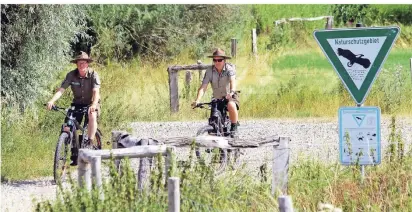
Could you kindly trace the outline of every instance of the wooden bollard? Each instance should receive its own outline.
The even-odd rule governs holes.
[[[179,212],[180,210],[180,191],[179,178],[175,177],[172,177],[168,178],[168,212]]]

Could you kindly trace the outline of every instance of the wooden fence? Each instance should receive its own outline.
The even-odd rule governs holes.
[[[319,16],[321,17],[305,18],[289,18],[285,19],[285,18],[275,21],[274,20],[275,27],[283,23],[293,22],[300,21],[315,21],[319,20],[326,19],[325,28],[326,29],[332,29],[333,27],[333,16]]]
[[[129,148],[106,150],[79,149],[78,166],[78,182],[80,187],[84,187],[88,190],[91,190],[93,182],[100,190],[100,197],[103,198],[103,193],[101,190],[102,183],[101,162],[102,159],[108,159],[112,156],[115,158],[122,158],[126,157],[131,158],[137,158],[154,157],[159,154],[166,156],[166,160],[165,167],[166,165],[165,173],[167,177],[167,175],[175,149],[175,147],[171,146],[161,145],[157,146],[138,146]]]
[[[178,72],[184,70],[198,70],[199,72],[199,78],[201,81],[203,73],[202,71],[212,66],[213,65],[210,65],[202,64],[201,61],[198,61],[197,64],[191,65],[177,65],[169,66],[167,69],[168,74],[169,78],[169,83],[170,109],[172,113],[180,111],[179,110],[179,99],[178,80]],[[186,83],[189,85],[192,78],[191,76],[191,72],[186,72]]]
[[[290,150],[288,146],[290,139],[289,137],[270,136],[253,140],[239,139],[234,139],[226,137],[208,136],[198,136],[196,137],[177,137],[153,139],[158,145],[135,146],[126,148],[106,150],[100,150],[80,149],[78,161],[78,182],[80,187],[84,187],[91,191],[92,183],[100,190],[100,198],[103,199],[102,184],[101,160],[110,158],[121,159],[125,157],[132,158],[149,158],[154,157],[159,154],[166,156],[165,173],[167,183],[169,199],[169,211],[180,211],[180,205],[179,178],[171,178],[167,174],[171,166],[171,161],[175,159],[175,152],[177,147],[191,146],[194,140],[196,146],[200,147],[229,149],[238,148],[257,148],[266,146],[273,146],[273,166],[272,193],[274,196],[277,190],[285,194],[287,193],[289,158]],[[112,137],[113,147],[120,146]],[[139,172],[144,167],[140,162]],[[151,142],[138,142],[141,144]],[[144,141],[149,139],[140,139]]]

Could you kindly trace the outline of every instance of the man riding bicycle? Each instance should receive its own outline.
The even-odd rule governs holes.
[[[231,138],[236,137],[238,124],[238,118],[239,102],[237,93],[235,92],[236,88],[236,80],[235,75],[236,73],[235,66],[229,63],[226,63],[226,59],[230,59],[231,57],[225,55],[225,53],[221,48],[217,48],[209,58],[213,58],[213,63],[212,67],[207,69],[203,79],[202,84],[198,90],[197,98],[192,104],[192,106],[196,106],[206,91],[209,83],[211,83],[213,91],[213,97],[217,99],[221,99],[224,97],[228,100],[227,109],[229,112],[229,117],[231,121]]]
[[[80,54],[73,60],[71,62],[77,64],[77,69],[74,70],[68,73],[65,78],[60,87],[49,102],[47,104],[47,109],[51,110],[54,105],[54,102],[58,100],[62,95],[66,89],[70,86],[74,97],[71,105],[75,107],[75,109],[81,108],[89,106],[88,115],[88,141],[89,145],[95,145],[95,136],[97,129],[97,119],[100,113],[100,95],[99,91],[101,82],[98,74],[93,70],[89,67],[89,63],[93,61],[85,52],[80,52]],[[72,148],[71,165],[77,165],[78,148]],[[76,119],[80,124],[83,118],[83,114],[76,114]]]

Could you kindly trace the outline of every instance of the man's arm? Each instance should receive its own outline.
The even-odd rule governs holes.
[[[89,113],[94,112],[97,107],[98,102],[100,98],[100,88],[93,88],[92,93],[93,91],[92,102],[92,103],[90,107],[89,108]]]
[[[235,93],[236,89],[236,82],[235,75],[232,75],[230,78],[230,92],[226,95],[226,99],[230,100]]]
[[[197,97],[195,102],[196,102],[198,103],[206,91],[208,86],[208,84],[202,84],[198,90],[198,92]]]
[[[235,75],[234,75],[230,77],[230,94],[233,95],[236,90],[236,80]]]
[[[197,105],[202,97],[206,91],[209,83],[210,83],[210,76],[212,73],[212,69],[207,69],[203,79],[202,82],[202,84],[198,90],[197,97],[195,101],[192,104],[193,107]]]
[[[65,89],[61,87],[62,88],[59,88],[52,98],[47,104],[47,109],[51,110],[51,109],[53,106],[55,101],[57,101],[62,95],[64,93]]]
[[[199,102],[202,97],[206,91],[208,84],[202,84],[198,90],[197,96],[196,100],[192,103],[192,106],[195,107]]]
[[[100,96],[100,87],[101,83],[100,78],[98,74],[98,73],[93,71],[93,81],[92,98],[92,103],[89,108],[89,113],[90,113],[94,112],[97,107],[98,102],[99,104]]]

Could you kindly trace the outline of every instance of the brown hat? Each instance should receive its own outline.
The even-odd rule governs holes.
[[[80,53],[75,59],[71,60],[71,63],[77,63],[78,60],[85,60],[90,63],[90,62],[94,62],[93,61],[88,55],[88,54],[82,51]]]
[[[221,50],[223,49],[217,48],[213,53],[213,55],[208,56],[209,58],[218,57],[222,57],[226,59],[231,59],[231,58],[230,56],[226,56],[225,53],[225,51]]]

